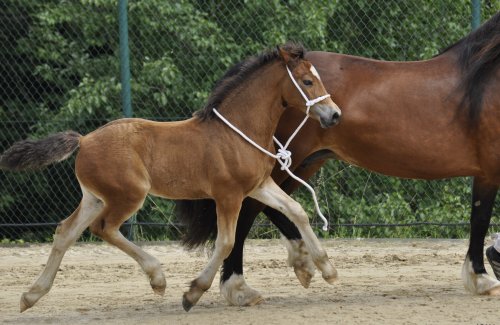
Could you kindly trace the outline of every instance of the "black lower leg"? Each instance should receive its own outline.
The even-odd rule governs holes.
[[[473,269],[475,274],[486,273],[483,254],[484,246],[484,240],[487,233],[490,222],[494,201],[499,187],[490,183],[481,178],[475,177],[473,181],[472,196],[472,204],[470,224],[471,226],[469,248],[467,254],[471,260]]]

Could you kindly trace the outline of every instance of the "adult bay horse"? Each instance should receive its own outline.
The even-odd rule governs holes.
[[[72,131],[59,133],[38,141],[27,140],[16,143],[1,156],[0,163],[1,169],[18,170],[38,168],[65,159],[79,148],[75,164],[75,172],[83,194],[82,200],[74,212],[57,227],[53,245],[48,261],[41,275],[21,298],[21,312],[31,307],[49,291],[65,252],[87,227],[96,235],[119,248],[136,260],[148,276],[153,290],[160,295],[164,293],[166,285],[160,262],[126,239],[119,231],[120,225],[142,206],[147,194],[176,199],[191,199],[210,198],[216,202],[218,232],[213,255],[204,269],[183,296],[183,307],[187,312],[210,287],[219,268],[233,247],[237,220],[244,197],[251,197],[280,210],[292,219],[300,231],[316,265],[323,273],[324,279],[330,283],[336,279],[336,272],[310,226],[308,218],[301,206],[281,190],[270,177],[275,161],[252,146],[215,116],[215,109],[253,140],[269,151],[274,152],[273,135],[286,106],[292,106],[303,112],[306,108],[300,89],[309,98],[323,97],[309,104],[311,116],[325,127],[335,124],[340,116],[340,110],[328,96],[315,69],[304,57],[303,47],[289,43],[283,47],[246,60],[233,67],[216,85],[205,107],[189,120],[174,122],[156,122],[140,119],[122,119],[114,121],[84,136]]]
[[[466,289],[475,294],[500,295],[500,282],[490,277],[485,270],[483,256],[484,241],[490,221],[494,201],[500,182],[500,12],[478,29],[449,47],[439,55],[429,60],[414,62],[388,62],[326,52],[309,52],[307,57],[316,67],[326,88],[343,111],[342,122],[335,128],[323,130],[312,123],[307,124],[290,147],[294,158],[292,167],[297,175],[306,179],[315,173],[328,158],[335,158],[383,174],[398,177],[429,180],[473,175],[470,241],[462,271],[462,276]],[[260,294],[244,283],[242,263],[243,242],[258,212],[264,208],[261,204],[251,200],[245,200],[238,223],[235,248],[224,264],[221,279],[221,292],[231,304],[250,305],[261,300]],[[310,262],[299,233],[278,211],[267,208],[263,211],[289,240],[289,264],[293,266],[301,283],[307,288],[315,267]],[[301,117],[292,110],[287,110],[277,128],[277,138],[286,139]],[[289,194],[300,185],[276,168],[271,176]],[[198,243],[202,242],[209,234],[198,237]]]

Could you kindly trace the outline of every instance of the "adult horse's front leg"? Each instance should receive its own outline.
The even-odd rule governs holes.
[[[472,196],[471,225],[471,229],[469,247],[462,270],[462,278],[466,289],[475,294],[494,295],[500,295],[500,282],[488,275],[484,266],[484,259],[483,255],[484,241],[490,222],[494,201],[498,190],[498,186],[490,183],[484,179],[475,177],[473,181]]]
[[[237,221],[243,198],[243,196],[232,195],[230,198],[226,192],[222,199],[215,199],[216,203],[217,221],[217,236],[215,242],[215,247],[211,259],[207,265],[197,278],[192,281],[189,290],[184,293],[182,302],[184,310],[188,311],[196,304],[206,290],[207,291],[211,286],[216,274],[223,262],[228,256],[233,248]]]
[[[321,245],[310,225],[308,217],[300,204],[295,201],[288,195],[269,177],[258,189],[254,190],[249,196],[256,199],[265,204],[285,214],[297,227],[304,241],[306,247],[311,255],[313,261],[316,266],[322,273],[323,278],[331,284],[337,279],[337,272],[329,260],[326,252]]]

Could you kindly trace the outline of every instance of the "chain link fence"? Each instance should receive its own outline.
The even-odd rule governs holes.
[[[228,67],[248,56],[290,40],[300,41],[309,49],[337,52],[388,60],[419,60],[429,58],[471,31],[471,1],[441,0],[381,1],[353,0],[263,1],[223,0],[134,0],[128,4],[129,38],[133,116],[165,121],[184,119],[203,106],[212,86]],[[82,0],[78,1],[48,0],[5,0],[0,3],[0,150],[4,151],[16,140],[41,137],[58,131],[72,129],[84,134],[114,119],[122,117],[118,25],[118,0]],[[311,181],[319,193],[322,207],[332,225],[343,225],[335,229],[335,235],[356,236],[463,236],[468,218],[469,180],[461,179],[427,182],[404,180],[386,177],[352,167],[343,163],[331,161]],[[69,215],[79,203],[81,193],[74,175],[74,158],[36,173],[0,173],[0,240],[49,241],[58,222]],[[176,239],[181,232],[172,214],[173,202],[149,196],[133,225],[135,239]],[[483,22],[500,9],[500,0],[483,1],[480,6]],[[276,230],[261,217],[253,235],[260,237],[277,236]],[[309,194],[298,191],[296,198],[314,215]],[[405,233],[401,224],[428,225]]]

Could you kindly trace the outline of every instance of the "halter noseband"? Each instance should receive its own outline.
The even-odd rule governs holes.
[[[330,94],[326,94],[322,96],[316,98],[312,100],[309,100],[309,99],[298,84],[294,77],[293,76],[288,66],[286,66],[287,71],[289,76],[296,88],[297,88],[304,99],[306,103],[305,102],[307,109],[307,114],[309,113],[309,109],[314,105],[319,102],[331,96]]]

